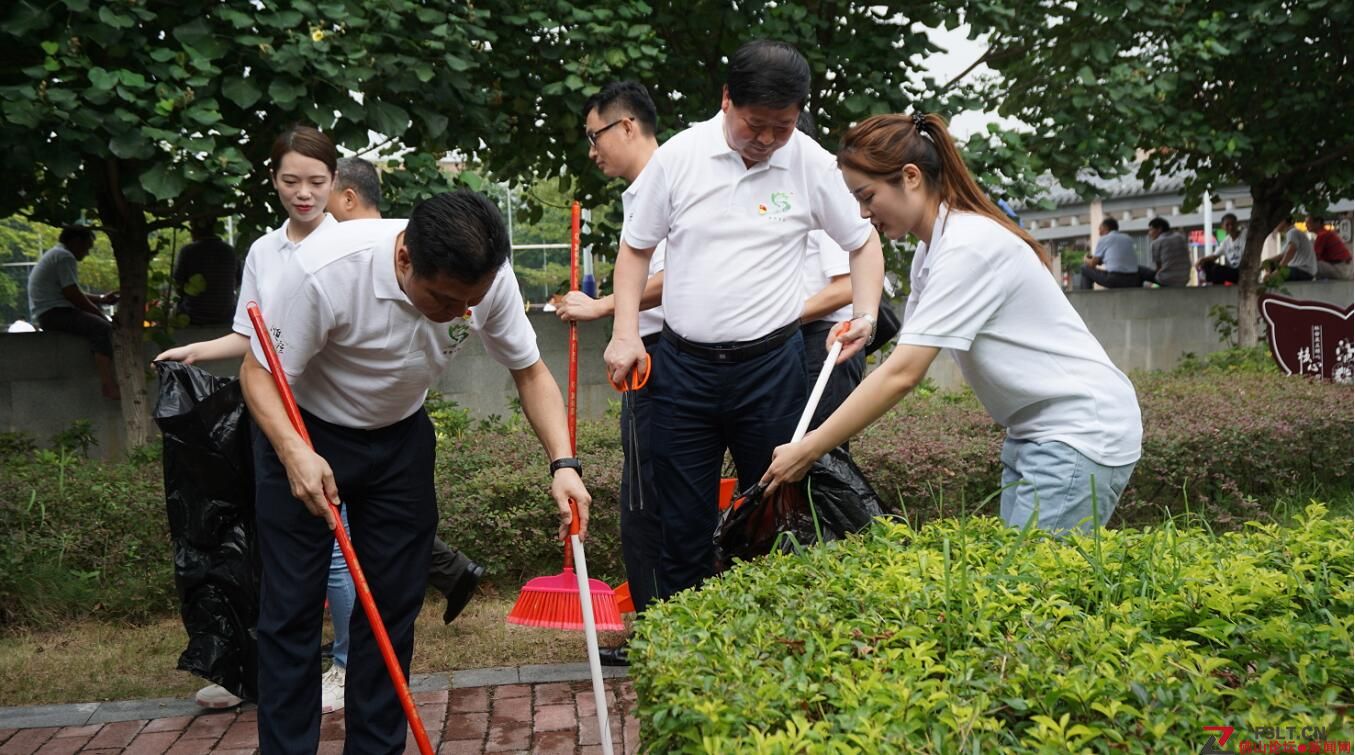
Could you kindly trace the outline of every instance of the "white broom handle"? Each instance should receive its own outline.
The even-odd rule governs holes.
[[[583,547],[577,535],[571,535],[570,539],[574,558],[575,571],[579,589],[592,683],[601,741],[604,755],[613,755],[612,739],[608,719],[608,709],[605,690],[603,683],[597,632],[591,599],[588,574]]]
[[[796,443],[801,441],[806,433],[810,422],[824,391],[832,370],[842,349],[842,342],[835,340],[819,373],[805,409],[796,427],[790,443]]]

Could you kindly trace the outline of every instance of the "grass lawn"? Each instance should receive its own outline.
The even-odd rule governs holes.
[[[93,621],[75,622],[55,631],[0,634],[0,706],[70,703],[166,697],[189,697],[206,682],[175,667],[186,636],[177,616],[144,625],[112,624]],[[441,622],[444,601],[430,597],[418,619],[413,670],[415,674],[499,666],[586,661],[583,633],[511,626],[504,621],[517,595],[495,595],[482,591],[451,626]],[[617,642],[620,635],[603,633],[601,643],[605,646]]]

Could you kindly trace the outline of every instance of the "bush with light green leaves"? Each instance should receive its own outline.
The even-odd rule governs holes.
[[[1202,726],[1317,726],[1337,739],[1350,739],[1352,672],[1352,523],[1313,503],[1288,526],[1254,524],[1223,535],[1174,523],[1056,539],[1041,533],[1011,529],[992,518],[938,520],[917,531],[904,525],[880,523],[862,537],[738,566],[699,589],[652,608],[638,625],[630,650],[644,743],[654,752],[762,753],[853,752],[987,753],[1008,752],[1199,752],[1207,738]]]

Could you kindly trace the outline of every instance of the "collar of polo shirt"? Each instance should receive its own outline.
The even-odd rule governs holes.
[[[725,115],[724,111],[718,111],[713,119],[707,122],[713,126],[706,134],[706,139],[709,149],[709,156],[716,157],[727,155],[739,160],[742,165],[743,157],[729,145],[725,133],[724,125]],[[788,150],[792,149],[797,139],[802,138],[802,134],[796,131],[789,142],[773,152],[766,162],[768,168],[786,169],[790,166],[791,159]]]
[[[388,242],[380,254],[372,254],[372,283],[375,296],[379,299],[399,301],[410,303],[408,298],[398,283],[395,273],[395,248],[401,236],[397,235]]]

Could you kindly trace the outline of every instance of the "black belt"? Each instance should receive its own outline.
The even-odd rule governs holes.
[[[825,333],[840,324],[840,321],[822,320],[817,320],[801,326],[801,331],[807,335],[816,335],[821,333]]]
[[[677,334],[665,324],[661,335],[680,351],[708,360],[727,363],[735,363],[747,361],[772,352],[784,345],[789,339],[799,331],[800,326],[799,322],[792,322],[759,339],[744,341],[717,343],[701,343],[690,341]]]
[[[661,333],[656,332],[648,335],[642,336],[642,341],[647,351],[648,350],[658,343],[661,337]]]

